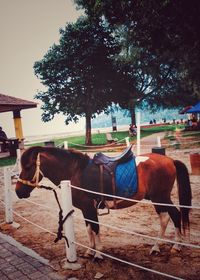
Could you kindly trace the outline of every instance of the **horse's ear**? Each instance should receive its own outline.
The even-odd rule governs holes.
[[[32,147],[28,149],[22,154],[21,161],[22,167],[23,167],[27,169],[31,167],[32,165],[36,163],[37,156],[39,152],[37,148],[38,147]]]

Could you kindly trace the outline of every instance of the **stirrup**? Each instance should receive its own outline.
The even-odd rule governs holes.
[[[100,201],[97,206],[96,208],[97,210],[97,215],[100,216],[106,215],[110,213],[110,209],[106,201],[101,201]],[[106,207],[102,208],[99,207],[101,207],[101,203],[103,202],[105,206]],[[99,210],[101,209],[102,211],[102,212],[101,214]],[[103,212],[104,209],[106,209],[106,212]]]

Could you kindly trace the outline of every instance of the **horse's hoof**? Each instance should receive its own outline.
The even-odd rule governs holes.
[[[150,251],[150,255],[154,256],[158,256],[160,253],[159,251]]]
[[[84,254],[84,258],[93,258],[95,256],[95,252],[90,250],[91,251],[86,251]]]
[[[98,262],[103,260],[103,257],[100,253],[96,252],[93,259],[93,262]]]
[[[92,261],[92,262],[96,263],[100,262],[104,260],[102,256],[97,256],[96,258],[95,255]]]
[[[174,247],[172,247],[170,252],[173,254],[179,253],[181,251],[180,247],[175,246],[177,247],[172,246]]]
[[[150,255],[159,255],[160,254],[160,250],[158,246],[154,246],[150,251]]]

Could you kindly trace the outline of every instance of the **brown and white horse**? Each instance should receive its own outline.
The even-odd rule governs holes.
[[[170,196],[176,178],[177,180],[178,192],[180,205],[191,206],[191,189],[188,171],[184,163],[178,160],[174,160],[166,156],[151,153],[136,157],[137,167],[138,189],[136,193],[130,198],[136,200],[149,199],[154,203],[169,204],[173,206],[158,205],[154,205],[156,211],[159,216],[161,229],[160,227],[159,237],[163,239],[170,217],[173,222],[175,227],[175,240],[181,242],[181,229],[189,231],[189,208],[180,207],[180,211],[173,204]],[[52,147],[38,147],[30,147],[22,154],[21,161],[21,165],[22,169],[18,180],[16,184],[16,193],[19,198],[27,198],[35,187],[38,187],[42,178],[46,177],[56,185],[59,185],[62,180],[70,180],[72,185],[86,189],[88,187],[82,182],[83,175],[91,159],[88,155],[72,149],[65,150]],[[100,249],[99,226],[96,205],[97,197],[86,192],[72,188],[72,197],[73,205],[81,210],[86,221],[87,230],[89,235],[90,247],[94,249]],[[123,208],[131,206],[136,203],[120,199],[115,201],[109,201],[110,208]],[[99,176],[96,176],[96,183],[89,189],[97,192],[101,192],[99,180]],[[159,251],[159,245],[157,240],[150,252]],[[111,186],[103,186],[107,194],[113,194]],[[87,178],[94,177],[92,173],[94,171],[87,171]],[[180,250],[179,244],[174,244],[172,250]],[[86,254],[91,254],[94,252],[88,249]],[[97,173],[100,167],[96,166]]]

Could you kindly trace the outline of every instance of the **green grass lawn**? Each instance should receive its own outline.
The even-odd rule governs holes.
[[[77,136],[61,138],[54,138],[53,140],[56,146],[62,145],[64,141],[67,141],[70,148],[83,149],[84,149],[85,144],[85,135],[80,135],[82,136]],[[176,125],[162,125],[164,126],[160,126],[144,128],[141,131],[141,138],[145,137],[152,134],[165,131],[174,131],[177,127],[178,126]],[[100,145],[105,145],[107,144],[106,137],[106,133],[94,133],[96,134],[92,134],[92,142],[94,147]],[[129,137],[129,132],[127,131],[120,131],[116,132],[111,132],[113,138],[117,138],[119,142],[121,143],[125,143],[125,139],[124,142],[120,142],[121,141],[127,137]],[[40,142],[42,143],[33,144],[30,146],[35,146],[39,145],[40,146],[44,146],[44,142]],[[136,140],[136,136],[130,138],[130,141]],[[178,127],[181,128],[184,126],[179,125]],[[81,146],[79,148],[78,144],[79,145]],[[88,148],[86,147],[85,147],[86,150]]]
[[[16,158],[12,157],[4,157],[6,158],[1,158],[0,161],[0,167],[14,165],[16,161]]]
[[[68,143],[69,148],[74,148],[83,150],[88,148],[86,147],[85,146],[85,135],[80,135],[82,136],[77,136],[61,138],[57,139],[57,138],[53,139],[54,142],[56,146],[62,145],[64,141],[67,141]],[[159,126],[144,128],[141,131],[141,138],[142,138],[155,133],[167,131],[174,131],[177,127],[179,128],[183,128],[183,126],[179,125],[162,125],[164,126]],[[106,133],[94,133],[96,134],[92,134],[92,139],[93,147],[107,144],[106,137]],[[111,132],[113,138],[117,138],[119,140],[117,141],[123,140],[127,137],[129,137],[129,132],[127,131],[119,131],[117,132]],[[0,161],[0,167],[9,165],[13,165],[17,159],[8,157],[9,158],[1,158]],[[42,143],[33,144],[30,146],[44,146],[44,142],[40,142]],[[136,136],[128,138],[132,141],[136,140]],[[125,143],[125,141],[123,141],[119,143]]]

